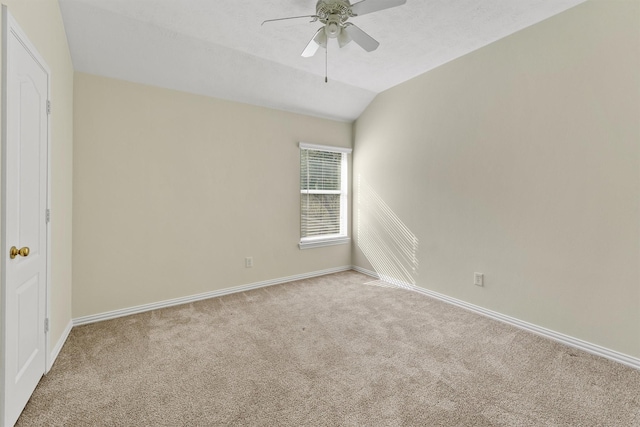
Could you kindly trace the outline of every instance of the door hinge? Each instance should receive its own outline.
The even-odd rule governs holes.
[[[50,223],[51,219],[51,214],[50,209],[46,209],[46,223]]]
[[[49,331],[49,318],[46,318],[45,321],[45,326],[44,324],[45,332],[46,333],[50,332]]]
[[[49,100],[48,99],[46,104],[47,114],[51,114],[51,101]]]

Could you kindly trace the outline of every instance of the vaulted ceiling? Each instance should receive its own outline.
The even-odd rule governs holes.
[[[330,40],[328,52],[328,69],[329,83],[325,83],[325,52],[322,48],[313,58],[301,58],[300,53],[322,24],[304,18],[261,25],[262,21],[273,18],[315,14],[316,0],[60,0],[74,67],[78,71],[252,104],[345,121],[355,120],[378,93],[583,2],[585,0],[408,0],[405,5],[354,18],[350,20],[380,42],[380,48],[368,54],[353,42],[340,50],[335,40]]]

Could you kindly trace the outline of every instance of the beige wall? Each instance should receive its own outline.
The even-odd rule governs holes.
[[[52,282],[49,289],[51,305],[50,322],[51,320],[50,351],[56,345],[71,319],[71,301],[72,225],[73,125],[73,69],[65,32],[57,0],[4,0],[5,4],[27,36],[47,63],[51,71],[51,99],[53,107],[51,117],[51,167],[52,251],[51,258]]]
[[[299,251],[299,141],[346,147],[352,146],[352,125],[78,73],[75,82],[73,317],[78,317],[267,280],[331,268],[350,265],[350,246],[346,245]],[[254,257],[254,268],[243,268],[246,256]]]
[[[636,357],[640,355],[640,1],[591,1],[443,66],[379,95],[354,126],[354,228],[361,228],[353,262],[420,286]],[[485,273],[486,287],[473,286],[473,272]]]

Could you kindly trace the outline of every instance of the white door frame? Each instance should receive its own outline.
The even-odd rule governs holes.
[[[51,101],[51,71],[46,62],[10,13],[6,5],[2,5],[2,108],[1,121],[2,125],[1,142],[2,151],[1,170],[1,190],[2,194],[0,212],[2,220],[0,238],[0,302],[1,306],[0,325],[0,354],[3,360],[6,349],[6,293],[7,289],[6,278],[6,265],[9,258],[9,244],[6,231],[7,205],[6,195],[7,187],[6,175],[7,171],[7,100],[8,96],[7,85],[8,35],[13,34],[46,72],[48,77],[47,99]],[[46,236],[47,240],[46,249],[45,310],[44,317],[49,323],[49,328],[45,329],[45,361],[44,374],[49,372],[52,362],[49,348],[50,338],[50,318],[51,308],[50,304],[51,268],[51,220],[46,222]],[[51,115],[47,114],[47,171],[45,175],[47,180],[47,189],[46,202],[47,208],[50,212],[51,202]],[[4,375],[4,365],[0,371],[0,406],[4,405],[6,386]],[[4,423],[4,414],[0,419],[0,424]]]

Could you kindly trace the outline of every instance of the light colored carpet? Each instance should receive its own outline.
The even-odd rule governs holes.
[[[177,426],[257,425],[267,426],[640,426],[640,371],[562,345],[406,290],[367,285],[372,279],[355,272],[344,272],[74,328],[51,372],[43,379],[16,425]]]

